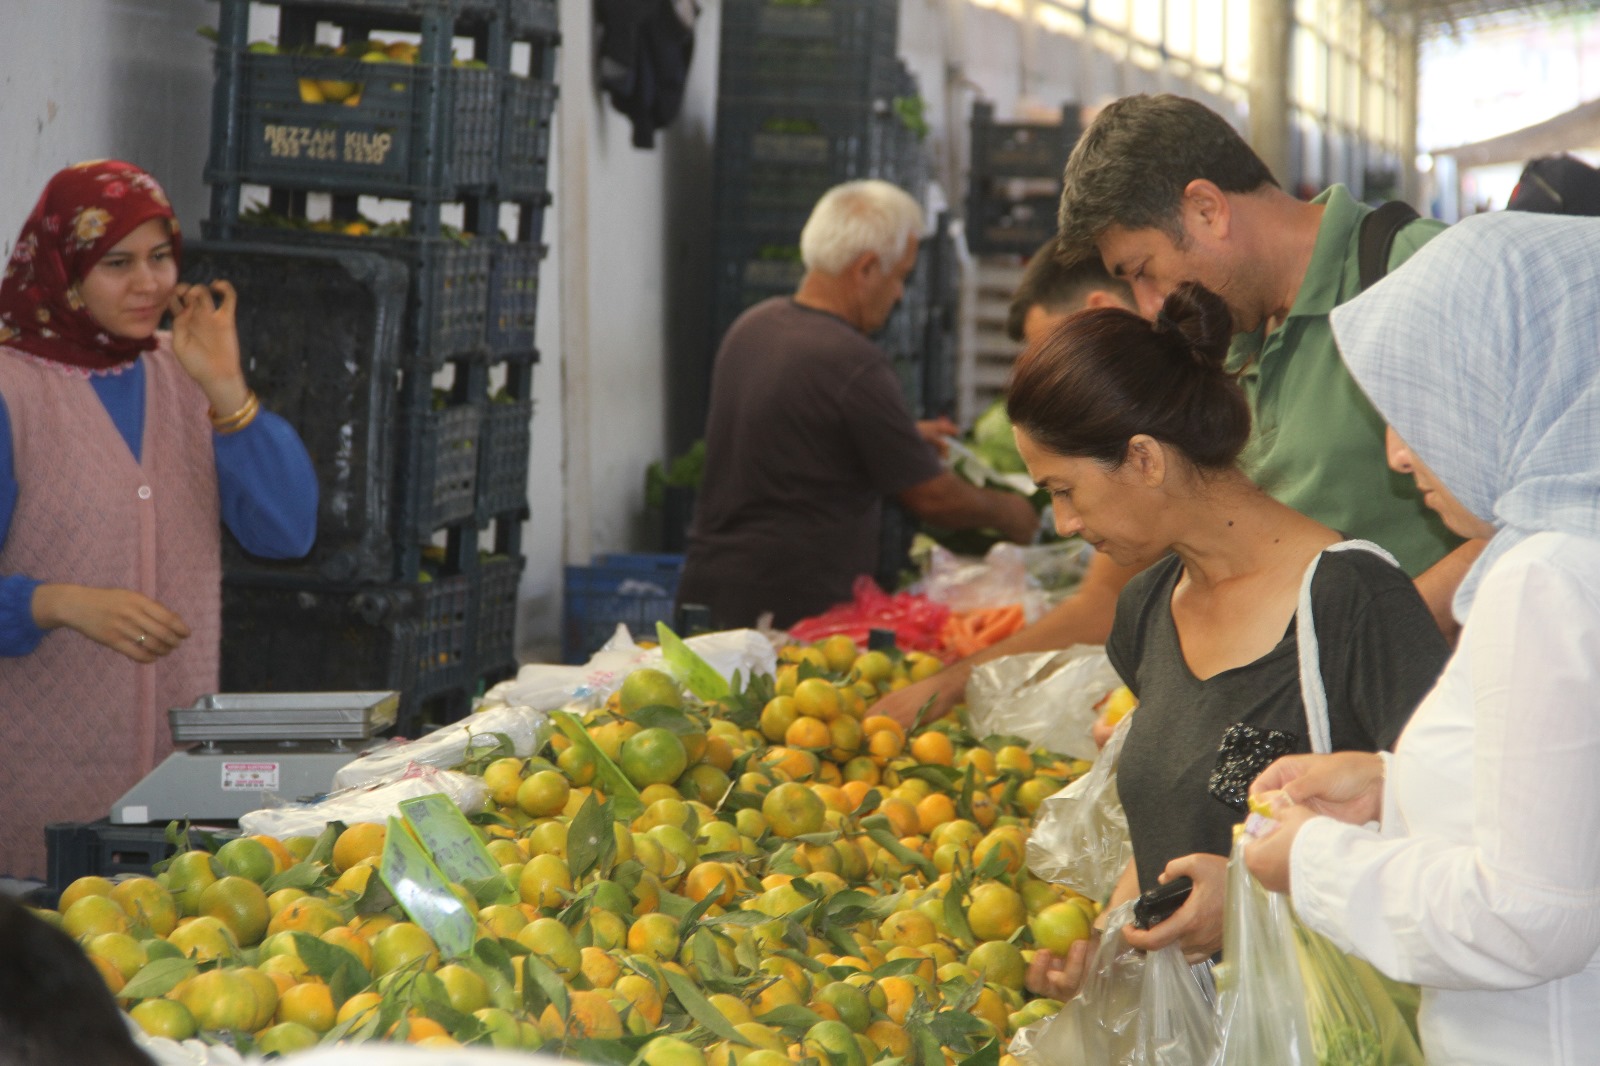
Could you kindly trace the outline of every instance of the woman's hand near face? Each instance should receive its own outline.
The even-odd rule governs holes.
[[[1257,797],[1280,790],[1289,801],[1309,808],[1314,814],[1324,814],[1345,822],[1359,825],[1380,819],[1384,776],[1384,763],[1377,753],[1348,751],[1324,755],[1292,755],[1275,760],[1251,785],[1250,794]]]
[[[178,285],[169,303],[173,318],[172,342],[175,355],[186,373],[201,386],[217,415],[226,416],[238,411],[247,401],[249,391],[244,379],[236,323],[237,294],[229,282],[218,280],[205,285]]]
[[[1179,876],[1189,876],[1193,882],[1193,888],[1187,900],[1170,917],[1147,930],[1138,930],[1131,923],[1124,928],[1123,934],[1129,945],[1143,951],[1155,951],[1175,941],[1179,944],[1188,963],[1196,963],[1212,956],[1222,948],[1227,861],[1224,857],[1206,853],[1197,853],[1172,860],[1164,869],[1161,879],[1163,884]]]
[[[70,628],[138,663],[151,663],[175,650],[191,633],[180,617],[159,603],[131,590],[64,584],[44,584],[35,589],[32,606],[35,623],[43,629]]]

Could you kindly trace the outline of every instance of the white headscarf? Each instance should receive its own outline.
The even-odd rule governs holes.
[[[1456,593],[1453,613],[1463,622],[1484,573],[1513,545],[1539,531],[1558,531],[1600,539],[1600,220],[1511,212],[1471,217],[1442,233],[1393,274],[1331,314],[1333,329],[1344,361],[1380,413],[1465,507],[1499,529]]]

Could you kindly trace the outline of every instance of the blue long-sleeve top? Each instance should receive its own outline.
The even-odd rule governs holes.
[[[256,419],[242,430],[228,435],[213,435],[222,520],[247,551],[266,558],[297,558],[309,553],[315,538],[319,494],[313,465],[296,431],[282,418],[262,408]],[[90,383],[137,461],[140,457],[145,417],[145,375],[143,359],[121,373],[93,375]],[[25,574],[0,575],[0,656],[22,656],[32,653],[46,634],[33,619],[31,598],[42,581]],[[6,540],[18,495],[9,412],[0,396],[0,546]]]

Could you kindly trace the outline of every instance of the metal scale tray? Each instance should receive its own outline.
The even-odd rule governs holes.
[[[174,742],[195,745],[172,753],[111,806],[109,817],[114,824],[140,824],[173,820],[234,820],[265,805],[268,793],[292,800],[327,793],[337,770],[366,748],[384,743],[371,738],[395,724],[401,694],[394,691],[235,694],[221,693],[200,697],[193,705],[168,710]]]
[[[220,693],[203,696],[190,706],[168,710],[173,740],[177,743],[304,740],[347,740],[368,738],[395,724],[400,694],[394,691],[332,692],[238,694]]]

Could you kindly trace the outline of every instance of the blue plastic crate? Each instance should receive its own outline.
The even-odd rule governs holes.
[[[674,603],[684,557],[676,554],[608,554],[597,556],[589,566],[566,566],[564,584],[563,660],[569,663],[582,663],[609,639],[619,623],[625,623],[637,639],[653,639],[656,621],[671,623]]]

